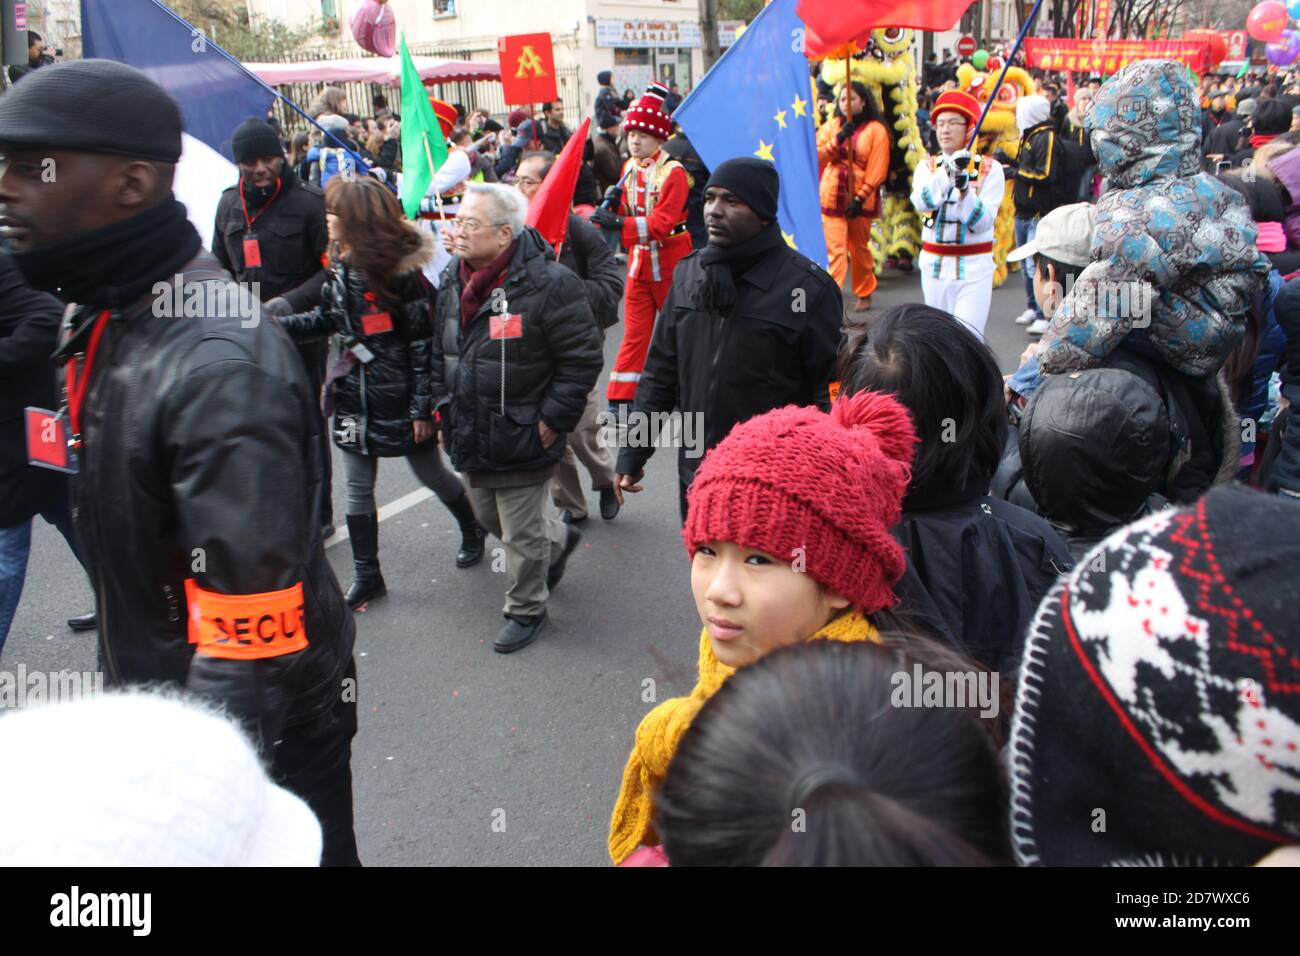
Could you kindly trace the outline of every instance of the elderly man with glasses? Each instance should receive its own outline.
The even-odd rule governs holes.
[[[994,270],[993,246],[995,222],[1004,192],[1004,177],[1000,163],[970,151],[968,142],[970,131],[980,115],[981,105],[969,92],[950,90],[938,96],[931,114],[941,152],[916,165],[911,201],[923,217],[922,250],[919,261],[925,304],[952,314],[982,338],[989,311]]]
[[[560,521],[550,500],[550,481],[565,451],[567,434],[577,427],[602,365],[602,337],[581,279],[556,262],[543,237],[524,223],[528,202],[519,190],[499,184],[470,183],[453,221],[452,258],[442,273],[437,293],[431,377],[433,404],[440,421],[440,438],[456,469],[465,474],[477,520],[503,542],[509,579],[504,610],[506,623],[493,645],[497,653],[511,653],[531,643],[546,621],[546,602],[582,537],[575,528]]]

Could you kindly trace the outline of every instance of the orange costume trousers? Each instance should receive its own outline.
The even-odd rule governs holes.
[[[873,219],[862,217],[848,218],[822,215],[829,260],[829,272],[842,289],[847,270],[851,268],[853,293],[860,298],[865,298],[873,293],[877,284],[870,244],[870,235]]]
[[[624,306],[623,337],[611,373],[606,397],[609,402],[632,401],[635,397],[650,345],[656,317],[671,290],[673,270],[672,263],[662,269],[663,278],[659,281],[629,277],[626,286]]]

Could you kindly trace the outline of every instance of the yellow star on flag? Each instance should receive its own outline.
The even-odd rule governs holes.
[[[783,238],[789,247],[797,250],[795,239],[792,233],[787,233],[783,229],[781,233]]]
[[[776,113],[773,118],[778,124],[781,129],[787,129],[786,116],[786,111],[782,110]]]
[[[772,144],[767,144],[760,137],[759,147],[753,155],[774,163],[774,157],[772,151]]]
[[[798,96],[797,95],[792,104],[796,117],[807,115],[805,109],[807,102]]]

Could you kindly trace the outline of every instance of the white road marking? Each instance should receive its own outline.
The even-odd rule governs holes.
[[[420,488],[380,508],[377,520],[382,521],[409,509],[433,496],[433,491],[428,488]],[[348,540],[349,535],[346,524],[337,527],[335,534],[324,544],[327,549]]]

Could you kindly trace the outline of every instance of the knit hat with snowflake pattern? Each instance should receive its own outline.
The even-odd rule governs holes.
[[[837,401],[828,415],[812,407],[786,406],[740,423],[705,457],[688,492],[688,515],[682,534],[690,557],[708,541],[730,542],[794,562],[826,588],[850,599],[855,607],[868,614],[894,604],[893,588],[905,571],[904,550],[890,532],[899,519],[917,439],[907,410],[890,396],[865,390]]]
[[[1108,537],[1044,598],[1028,635],[1010,738],[1013,845],[1021,865],[1250,865],[1284,844],[1300,843],[1300,631],[1294,621],[1300,602],[1300,504],[1236,486],[1222,486],[1185,509],[1165,511],[1136,522]]]

